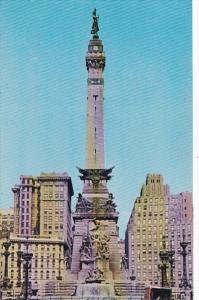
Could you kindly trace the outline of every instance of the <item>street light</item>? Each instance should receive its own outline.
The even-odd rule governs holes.
[[[25,274],[24,291],[24,300],[28,300],[29,292],[29,270],[31,267],[31,266],[30,262],[33,256],[33,254],[28,252],[28,246],[29,246],[28,242],[28,238],[27,236],[26,251],[26,252],[22,254],[22,257],[25,263]]]
[[[179,253],[182,255],[183,259],[183,275],[181,279],[181,284],[180,282],[179,287],[183,289],[184,290],[183,293],[185,297],[185,299],[191,299],[192,295],[190,290],[190,296],[189,294],[188,289],[192,289],[190,288],[192,287],[188,280],[187,275],[186,257],[187,255],[188,254],[186,249],[189,244],[191,244],[190,242],[186,242],[185,239],[185,229],[183,229],[183,240],[180,244],[181,248],[182,246],[182,251]]]
[[[169,257],[170,271],[170,286],[173,287],[175,286],[175,282],[173,274],[174,268],[174,264],[175,260],[174,258],[175,252],[176,251],[172,250],[172,243],[170,240],[170,250],[168,252]]]
[[[16,287],[21,287],[21,265],[22,261],[23,251],[19,251],[21,250],[17,251],[17,263],[18,273]]]
[[[169,258],[168,251],[166,251],[166,247],[165,236],[163,238],[163,249],[164,250],[160,251],[159,256],[160,256],[161,264],[159,264],[159,268],[161,271],[161,283],[162,287],[167,287],[169,286],[167,278],[167,271]]]

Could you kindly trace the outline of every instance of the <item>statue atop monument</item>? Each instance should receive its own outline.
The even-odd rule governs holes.
[[[93,22],[92,26],[91,35],[92,33],[94,38],[98,38],[98,34],[97,33],[99,30],[98,19],[99,21],[99,16],[96,15],[96,8],[95,8],[92,14],[93,14]]]

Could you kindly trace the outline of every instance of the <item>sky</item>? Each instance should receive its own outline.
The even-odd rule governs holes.
[[[18,183],[21,174],[38,175],[42,172],[68,172],[72,179],[74,189],[73,206],[75,205],[77,194],[82,191],[82,183],[79,179],[76,166],[85,167],[87,72],[85,64],[85,57],[89,40],[92,21],[92,11],[96,6],[99,17],[100,37],[103,42],[106,56],[104,101],[105,135],[105,155],[107,168],[114,166],[113,177],[109,184],[109,189],[113,194],[120,213],[119,222],[121,236],[123,236],[135,200],[138,196],[148,173],[161,173],[173,194],[192,190],[192,65],[191,0],[124,0],[89,0],[67,0],[0,0],[0,33],[1,37],[0,54],[0,101],[0,207],[13,207],[13,198],[11,187]]]

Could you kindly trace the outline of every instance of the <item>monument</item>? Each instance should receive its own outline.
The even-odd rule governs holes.
[[[117,221],[118,221],[118,214],[112,193],[108,190],[107,183],[111,178],[112,168],[105,168],[104,153],[104,118],[103,113],[104,107],[104,82],[103,73],[105,66],[105,55],[103,49],[103,44],[98,35],[99,27],[99,18],[96,14],[96,8],[93,12],[92,37],[89,42],[88,49],[86,56],[86,65],[88,72],[87,87],[88,91],[87,98],[87,123],[86,146],[86,168],[78,168],[80,174],[79,176],[83,183],[83,192],[78,194],[76,206],[73,216],[74,225],[73,232],[73,244],[72,255],[66,259],[67,265],[67,280],[65,284],[65,297],[68,296],[72,299],[118,299],[118,296],[127,297],[133,300],[133,285],[128,272],[127,261],[125,257],[121,260],[118,244],[119,236]],[[59,291],[63,282],[55,289]]]
[[[80,178],[83,182],[83,193],[78,195],[75,213],[73,214],[74,226],[74,230],[73,249],[71,267],[71,277],[78,282],[77,289],[77,297],[108,296],[115,297],[114,283],[124,279],[124,275],[120,267],[120,257],[118,245],[118,228],[117,226],[118,214],[113,196],[108,190],[107,183],[111,178],[111,173],[113,168],[106,169],[104,159],[104,118],[103,114],[104,98],[103,92],[104,86],[103,72],[105,67],[105,56],[102,42],[98,37],[99,26],[98,22],[99,18],[96,14],[96,8],[93,13],[93,23],[91,33],[93,36],[89,43],[86,58],[86,65],[88,72],[88,77],[87,84],[88,88],[87,105],[87,129],[86,152],[86,169],[78,168],[80,173]]]

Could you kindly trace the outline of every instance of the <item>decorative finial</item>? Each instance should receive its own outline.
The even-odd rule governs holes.
[[[93,34],[93,38],[97,38],[98,39],[99,37],[97,33],[99,30],[98,22],[99,18],[100,17],[96,15],[96,8],[95,8],[92,14],[93,16],[93,22],[92,27],[91,34]]]

